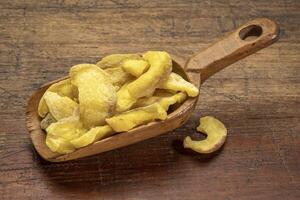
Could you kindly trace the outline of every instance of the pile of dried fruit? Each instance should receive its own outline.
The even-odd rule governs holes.
[[[197,96],[199,92],[197,88],[172,71],[172,60],[168,53],[160,51],[149,51],[141,56],[137,54],[116,54],[105,57],[95,65],[93,64],[81,64],[73,66],[69,72],[69,78],[56,83],[50,86],[41,99],[38,108],[38,114],[42,117],[41,126],[47,133],[46,142],[47,146],[54,152],[62,154],[70,153],[77,149],[88,145],[118,132],[124,132],[140,125],[148,123],[155,120],[162,120],[166,119],[169,106],[178,103],[182,103],[188,96],[193,97]]]

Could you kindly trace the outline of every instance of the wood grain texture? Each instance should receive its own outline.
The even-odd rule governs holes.
[[[210,1],[181,0],[163,1],[143,1],[131,0],[111,1],[29,0],[25,1],[9,0],[1,0],[0,5],[0,172],[0,199],[196,199],[299,199],[300,175],[300,66],[300,0],[251,1],[226,0]],[[258,17],[267,17],[277,21],[281,29],[281,39],[275,44],[226,69],[208,80],[201,88],[201,95],[195,111],[187,124],[167,134],[123,148],[80,160],[64,163],[51,164],[41,159],[33,149],[25,125],[25,106],[30,94],[44,83],[66,75],[69,67],[75,64],[86,62],[94,63],[107,54],[118,52],[141,52],[148,49],[167,50],[184,61],[196,51],[203,49],[216,38],[249,20]],[[195,130],[199,116],[213,115],[226,124],[229,136],[223,149],[213,157],[204,157],[181,150],[180,141],[187,135],[196,135]]]

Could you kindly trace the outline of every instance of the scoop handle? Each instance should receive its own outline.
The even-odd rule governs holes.
[[[200,73],[201,83],[211,76],[229,65],[270,45],[279,39],[279,28],[277,24],[273,21],[269,19],[265,18],[259,18],[248,22],[235,30],[226,35],[218,41],[203,51],[192,56],[187,62],[184,69],[188,72],[196,73]]]

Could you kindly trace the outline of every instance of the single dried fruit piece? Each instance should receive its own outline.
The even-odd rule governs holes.
[[[106,119],[106,122],[111,126],[114,131],[119,132],[127,131],[137,126],[153,121],[157,119],[163,120],[167,118],[167,113],[161,105],[157,103],[155,103],[148,106],[134,109]]]
[[[50,126],[46,128],[47,135],[46,140],[46,144],[49,148],[51,151],[63,154],[74,152],[75,148],[70,142],[70,140],[74,139],[81,136],[81,135],[87,131],[83,128],[82,124],[79,120],[79,116],[71,116],[73,117],[66,118],[59,121],[51,124]]]
[[[193,141],[188,135],[184,140],[184,148],[189,148],[197,152],[202,153],[211,153],[219,149],[224,143],[226,139],[227,134],[227,130],[223,123],[219,121],[219,120],[215,118],[210,116],[208,116],[200,118],[200,124],[197,128],[197,131],[201,132],[207,135],[207,139],[200,141]]]
[[[68,140],[58,137],[47,135],[46,140],[46,144],[51,151],[54,152],[61,154],[65,154],[74,152],[75,150],[75,148]]]
[[[45,129],[51,124],[56,122],[58,120],[54,120],[56,119],[49,113],[45,116],[44,120],[43,118],[40,124],[40,126],[43,130],[47,130]]]
[[[170,74],[172,70],[172,60],[170,56],[167,52],[163,51],[147,51],[147,52],[143,54],[143,59],[147,61],[150,65],[150,68],[152,68],[152,74],[148,73],[154,77],[159,77],[159,83],[161,83],[168,79],[168,77]]]
[[[70,79],[67,79],[60,81],[51,85],[47,90],[46,93],[47,91],[54,92],[55,92],[61,96],[65,96],[71,98],[69,99],[75,100],[78,96],[78,91],[76,87],[72,85]],[[49,110],[44,99],[44,95],[40,100],[38,108],[38,113],[40,117],[45,117]]]
[[[119,88],[126,83],[133,80],[134,77],[128,73],[124,71],[121,67],[117,67],[113,68],[108,68],[103,70],[108,74],[109,74],[111,80],[113,85],[118,87]]]
[[[137,102],[131,107],[133,108],[142,107],[150,105],[157,102],[162,98],[165,97],[169,97],[173,95],[173,93],[171,93],[165,90],[156,89],[153,95],[154,96],[147,97],[143,97],[137,100]]]
[[[132,106],[133,109],[136,108],[148,106],[152,104],[156,103],[163,97],[157,96],[152,96],[148,97],[145,97],[138,99],[136,103]]]
[[[161,82],[165,80],[165,77],[168,77],[172,69],[172,61],[168,53],[159,51],[147,51],[143,56],[144,59],[150,63],[150,67],[147,72],[141,75],[140,77],[125,85],[117,92],[117,101],[116,108],[117,112],[122,112],[130,109],[132,106],[139,98],[152,95]]]
[[[140,76],[148,70],[150,65],[149,64],[147,61],[140,59],[139,60],[135,59],[127,59],[122,62],[122,69],[128,73],[136,77],[138,77]]]
[[[100,68],[95,65],[91,64],[82,64],[73,66],[70,70],[71,83],[78,87],[79,94],[80,110],[80,118],[86,128],[90,128],[95,126],[104,125],[105,123],[105,118],[110,116],[113,114],[117,96],[116,95],[116,91],[109,78],[109,75]]]
[[[117,92],[117,96],[116,111],[118,112],[122,112],[127,110],[132,107],[132,106],[137,100],[137,98],[136,98],[130,94],[127,88],[130,82],[129,83],[125,83]]]
[[[80,148],[86,146],[95,142],[102,139],[112,135],[114,132],[110,126],[106,125],[102,126],[100,126],[92,128],[90,130],[79,137],[74,139],[70,141],[72,145],[76,148]]]
[[[179,75],[173,72],[172,72],[167,80],[161,84],[159,88],[164,89],[176,91],[186,92],[189,95],[187,96],[193,97],[197,96],[199,93],[199,89],[196,87],[191,83],[185,80]]]
[[[67,140],[71,140],[76,138],[80,136],[87,131],[85,129],[77,116],[71,116],[73,117],[66,118],[59,121],[51,124],[46,130],[47,134],[53,135],[54,136],[61,137]]]
[[[182,103],[186,98],[187,97],[186,93],[180,92],[181,93],[173,94],[175,95],[168,97],[164,97],[160,99],[162,100],[159,100],[159,104],[167,111],[171,105],[178,103]]]
[[[78,104],[74,101],[68,97],[64,96],[61,96],[54,92],[47,91],[44,95],[44,99],[51,115],[52,115],[54,119],[58,121],[58,120],[72,116],[76,109],[78,109]]]
[[[140,99],[135,103],[133,107],[135,108],[137,107],[141,107],[150,105],[154,103],[158,103],[167,111],[171,105],[178,103],[182,103],[186,98],[187,96],[186,94],[182,92],[174,94],[166,92],[158,92],[160,93],[155,93],[154,96],[149,97],[145,97]]]
[[[133,80],[134,77],[133,76],[122,69],[123,61],[127,59],[143,59],[137,54],[113,54],[111,55],[105,56],[102,60],[97,63],[96,65],[101,68],[110,75],[113,85],[119,88],[124,84],[128,82]]]
[[[101,68],[104,69],[117,67],[121,67],[121,62],[126,59],[137,59],[142,58],[137,54],[114,54],[106,56],[99,61],[96,65]]]

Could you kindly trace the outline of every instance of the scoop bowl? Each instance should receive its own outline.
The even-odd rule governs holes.
[[[97,154],[122,147],[151,138],[175,129],[179,127],[186,122],[192,113],[198,101],[198,97],[189,98],[170,112],[166,120],[153,122],[139,126],[129,131],[116,134],[79,149],[71,153],[62,155],[51,151],[46,145],[46,133],[40,127],[41,119],[38,114],[38,105],[41,98],[50,85],[66,78],[65,77],[46,84],[33,93],[28,102],[26,113],[26,124],[30,137],[35,148],[42,158],[51,162],[60,162],[72,160]],[[279,28],[276,23],[269,19],[265,18],[260,18],[248,22],[225,36],[203,51],[194,55],[184,64],[177,62],[176,58],[172,55],[173,63],[173,71],[181,75],[182,77],[200,87],[205,80],[214,74],[233,63],[266,47],[275,42],[279,37]]]

